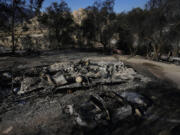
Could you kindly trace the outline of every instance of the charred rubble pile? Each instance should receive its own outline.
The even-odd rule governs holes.
[[[73,92],[74,90],[88,88],[105,85],[112,85],[110,86],[134,82],[138,85],[148,83],[150,80],[150,78],[141,75],[135,72],[133,68],[129,68],[125,66],[122,62],[98,62],[86,60],[83,60],[75,62],[68,62],[56,63],[52,65],[36,67],[29,69],[22,70],[22,69],[17,70],[13,71],[1,71],[0,76],[1,76],[0,81],[1,91],[1,95],[13,94],[18,95],[24,95],[36,91],[49,92],[47,91],[56,92],[62,92],[69,89],[69,92]]]
[[[107,126],[109,123],[113,124],[117,124],[119,121],[131,116],[144,117],[148,109],[152,104],[150,99],[140,94],[134,92],[128,91],[130,89],[145,88],[148,83],[152,81],[151,79],[135,72],[132,68],[125,66],[121,61],[115,62],[111,61],[109,62],[103,61],[79,60],[81,61],[65,62],[52,64],[52,65],[36,67],[28,69],[9,71],[1,71],[0,76],[0,110],[1,120],[10,125],[17,125],[18,121],[10,121],[6,122],[5,118],[6,114],[10,115],[12,110],[16,110],[21,104],[20,108],[28,106],[29,109],[25,110],[21,109],[21,112],[17,114],[13,114],[12,119],[20,117],[22,122],[22,118],[27,120],[26,121],[21,123],[28,123],[25,113],[27,111],[33,112],[32,111],[36,112],[38,110],[32,108],[32,106],[36,106],[37,102],[42,99],[43,102],[47,97],[51,97],[54,102],[59,104],[59,107],[54,107],[59,111],[54,111],[54,117],[57,116],[69,119],[69,123],[65,122],[68,126],[72,131],[74,126],[83,127],[90,129],[95,129],[101,125]],[[46,110],[46,114],[50,113],[50,109],[55,109],[50,107]],[[47,105],[41,103],[40,108],[42,108]],[[28,102],[33,102],[30,108]],[[40,112],[41,118],[44,112]],[[38,116],[31,116],[32,119]],[[67,135],[72,133],[63,133]],[[2,117],[2,116],[4,116],[4,121]],[[46,134],[44,130],[43,134]],[[49,100],[45,102],[50,102]],[[60,121],[65,121],[61,119]],[[0,129],[0,131],[4,129]]]

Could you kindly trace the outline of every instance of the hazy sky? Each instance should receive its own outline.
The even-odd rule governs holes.
[[[132,9],[133,8],[137,7],[141,7],[143,8],[145,4],[148,0],[115,0],[115,6],[114,8],[115,12],[127,11]],[[88,6],[93,4],[95,0],[65,0],[68,4],[71,9],[72,10],[76,10],[80,8],[84,8]],[[43,8],[47,7],[48,6],[53,2],[58,2],[61,0],[45,0],[44,5],[43,3]]]

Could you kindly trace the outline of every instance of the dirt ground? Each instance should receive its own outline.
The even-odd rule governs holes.
[[[96,53],[92,53],[71,51],[53,51],[49,52],[44,52],[39,56],[13,57],[5,56],[0,58],[0,71],[20,69],[27,69],[32,67],[49,65],[56,62],[75,61],[82,59],[87,59],[95,61],[123,61],[126,65],[134,68],[138,73],[158,80],[153,83],[149,84],[145,87],[135,87],[136,85],[132,85],[131,89],[128,88],[131,84],[129,83],[115,87],[110,87],[110,90],[117,90],[123,87],[127,86],[127,90],[138,93],[152,100],[153,105],[150,109],[145,117],[139,118],[132,116],[114,125],[110,122],[104,125],[100,125],[92,130],[82,131],[82,127],[78,128],[73,126],[71,117],[65,115],[62,108],[67,105],[74,104],[77,106],[85,102],[89,94],[93,93],[97,93],[99,88],[97,88],[90,90],[79,90],[71,94],[57,93],[53,95],[19,101],[13,106],[14,104],[9,104],[13,107],[8,112],[0,113],[0,133],[14,135],[16,134],[21,135],[25,135],[29,134],[36,135],[62,134],[66,135],[85,134],[89,135],[94,134],[116,135],[120,134],[125,135],[179,135],[180,133],[180,91],[176,87],[180,88],[180,66],[176,65],[152,61],[137,56],[133,57],[114,55],[109,56]],[[0,102],[0,112],[4,111],[3,104],[10,103],[5,101]],[[160,82],[168,82],[166,83],[161,85]],[[103,86],[104,90],[108,87]]]
[[[153,61],[142,58],[144,57],[137,56],[133,57],[125,56],[115,56],[115,58],[124,62],[132,66],[137,70],[143,69],[147,70],[155,76],[160,79],[163,80],[169,81],[173,83],[178,88],[180,88],[180,66],[178,65],[166,63]]]

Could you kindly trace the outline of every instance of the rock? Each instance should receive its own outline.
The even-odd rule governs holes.
[[[67,80],[65,79],[64,75],[59,72],[52,77],[57,86],[63,85],[67,84]]]
[[[27,77],[26,79],[25,77],[21,83],[21,87],[19,92],[18,90],[18,93],[19,95],[29,92],[33,91],[37,89],[42,88],[42,87],[38,85],[40,83],[40,79],[37,77]]]

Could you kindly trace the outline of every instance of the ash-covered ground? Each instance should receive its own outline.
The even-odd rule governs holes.
[[[67,51],[65,52],[45,52],[39,56],[29,57],[0,57],[0,134],[5,135],[78,135],[97,135],[101,134],[110,135],[180,135],[180,92],[172,82],[165,79],[161,79],[154,75],[151,71],[140,65],[122,62],[117,57],[101,55],[96,53],[89,53]]]

